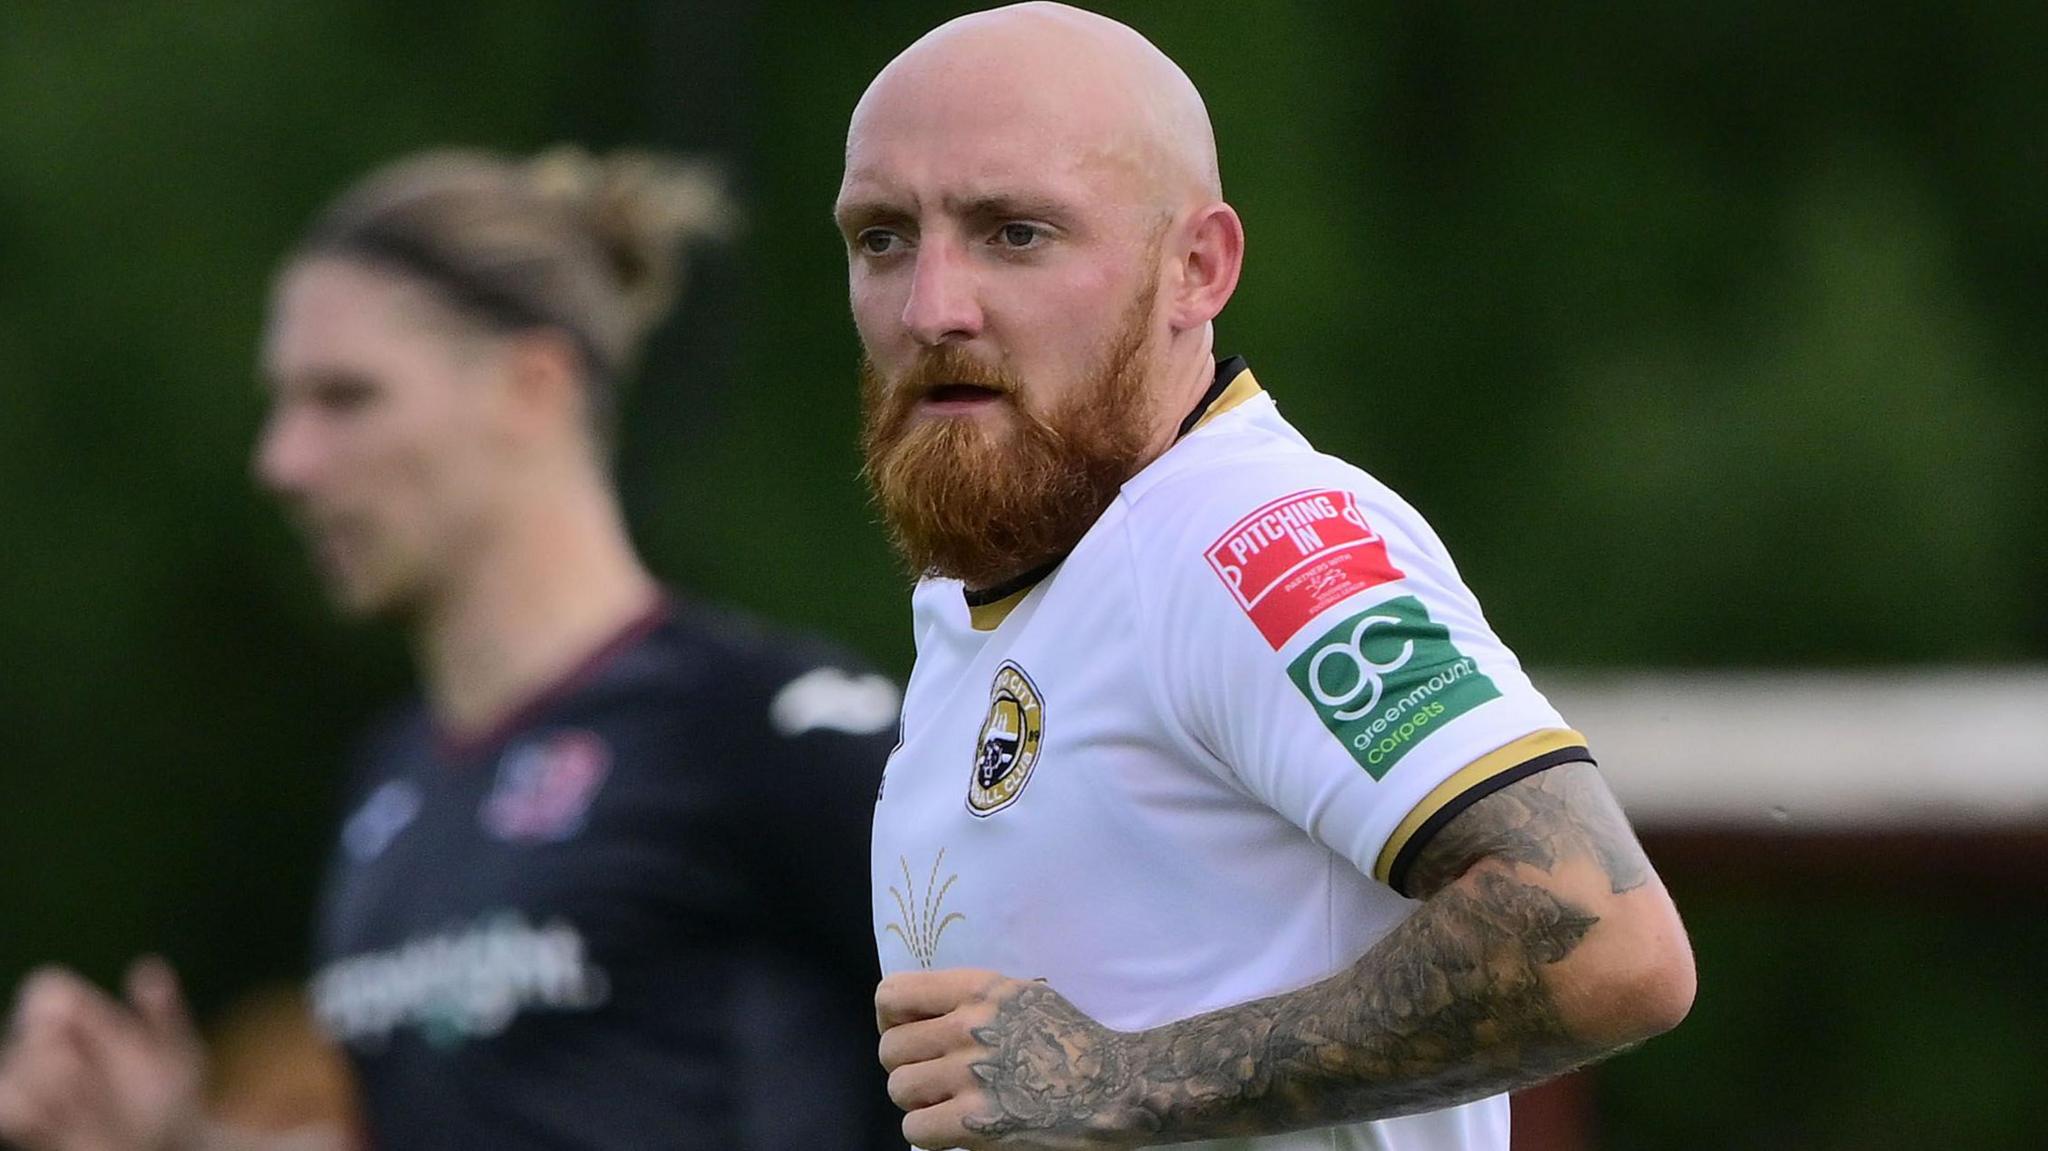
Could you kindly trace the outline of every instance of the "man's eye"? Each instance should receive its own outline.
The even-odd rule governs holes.
[[[1000,227],[998,235],[1001,242],[1006,247],[1022,249],[1032,247],[1042,236],[1041,230],[1034,225],[1023,223],[1009,223]]]
[[[882,229],[868,229],[858,235],[856,242],[865,253],[878,256],[888,254],[900,240],[894,233]]]
[[[368,408],[377,397],[376,390],[366,383],[352,382],[338,382],[320,387],[313,392],[310,397],[318,408],[334,414],[351,414]]]

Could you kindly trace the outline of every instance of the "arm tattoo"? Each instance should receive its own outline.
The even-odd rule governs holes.
[[[1031,984],[1000,1005],[995,1020],[972,1035],[994,1054],[973,1066],[973,1072],[994,1104],[994,1116],[970,1118],[965,1125],[977,1133],[998,1135],[1027,1131],[1064,1134],[1085,1147],[1087,1134],[1113,1131],[1118,1121],[1117,1113],[1138,1069],[1133,1064],[1135,1036],[1102,1027],[1044,984]]]
[[[1520,877],[1518,864],[1548,873],[1568,859],[1592,859],[1617,895],[1647,882],[1648,864],[1590,764],[1567,764],[1517,782],[1476,803],[1439,833],[1417,861],[1417,886],[1432,897],[1348,970],[1313,986],[1136,1033],[1115,1032],[1092,1021],[1049,987],[1032,984],[999,1004],[994,1020],[973,1034],[989,1053],[973,1067],[991,1106],[966,1125],[986,1135],[1030,1132],[1046,1146],[1085,1147],[1141,1135],[1147,1144],[1268,1133],[1405,1114],[1448,1106],[1547,1078],[1612,1052],[1569,1034],[1541,972],[1571,954],[1600,920],[1541,884]]]
[[[1613,893],[1621,894],[1641,886],[1650,876],[1650,867],[1624,817],[1591,764],[1570,762],[1539,773],[1483,798],[1443,828],[1425,848],[1410,872],[1410,885],[1417,895],[1426,897],[1468,870],[1476,861],[1489,856],[1551,872],[1562,860],[1581,855],[1590,857],[1603,869]]]

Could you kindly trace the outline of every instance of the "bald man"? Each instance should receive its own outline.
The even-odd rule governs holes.
[[[1214,356],[1212,324],[1237,285],[1245,235],[1222,193],[1208,116],[1190,79],[1129,27],[1060,5],[1030,4],[959,18],[919,40],[881,71],[852,113],[836,217],[848,249],[852,311],[864,349],[866,471],[895,542],[913,571],[917,662],[875,817],[874,916],[885,976],[876,996],[882,1055],[908,1139],[921,1148],[1126,1147],[1211,1140],[1220,1148],[1505,1149],[1507,1093],[1676,1026],[1695,994],[1691,954],[1676,913],[1577,735],[1540,694],[1485,620],[1436,535],[1413,509],[1363,471],[1311,449],[1239,359]]]

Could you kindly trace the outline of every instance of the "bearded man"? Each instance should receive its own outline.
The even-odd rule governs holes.
[[[1061,5],[1027,4],[960,18],[911,45],[876,77],[852,114],[836,218],[849,252],[851,307],[865,351],[866,469],[895,543],[920,579],[913,600],[918,659],[876,813],[873,911],[885,977],[876,994],[882,1056],[909,1140],[923,1148],[1127,1147],[1200,1141],[1227,1148],[1505,1149],[1507,1093],[1675,1027],[1694,997],[1693,961],[1679,919],[1577,735],[1545,700],[1488,625],[1437,536],[1413,509],[1362,470],[1312,450],[1238,358],[1215,358],[1212,323],[1237,286],[1245,236],[1223,198],[1207,110],[1183,72],[1132,29]]]

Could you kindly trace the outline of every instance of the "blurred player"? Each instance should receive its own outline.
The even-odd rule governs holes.
[[[351,615],[398,620],[409,636],[425,695],[367,740],[321,906],[311,1003],[352,1066],[368,1142],[381,1149],[881,1146],[896,1128],[873,1059],[870,1003],[874,958],[865,918],[867,816],[896,719],[894,688],[828,649],[662,592],[633,552],[607,470],[617,396],[645,333],[670,303],[683,239],[718,227],[726,209],[704,172],[657,157],[560,151],[530,163],[473,153],[428,154],[375,173],[322,214],[279,277],[261,358],[272,401],[254,468],[299,524],[335,601]],[[205,1120],[199,1105],[200,1055],[168,967],[146,960],[133,971],[125,1005],[61,970],[27,980],[0,1073],[0,1137],[36,1151],[285,1147]]]
[[[914,596],[917,661],[875,821],[874,924],[888,972],[876,995],[883,1056],[910,1141],[923,1148],[1125,1147],[1206,1140],[1233,1148],[1505,1149],[1508,1092],[1673,1027],[1692,1002],[1693,961],[1675,912],[1575,733],[1532,686],[1419,514],[1361,470],[1312,450],[1238,358],[1216,359],[1211,325],[1239,280],[1244,231],[1221,194],[1212,133],[1199,94],[1175,65],[1129,28],[1064,6],[1032,4],[961,18],[918,41],[881,72],[853,111],[836,214],[849,252],[851,306],[867,358],[867,468],[897,544],[922,579]],[[1426,396],[1381,404],[1427,434]]]

